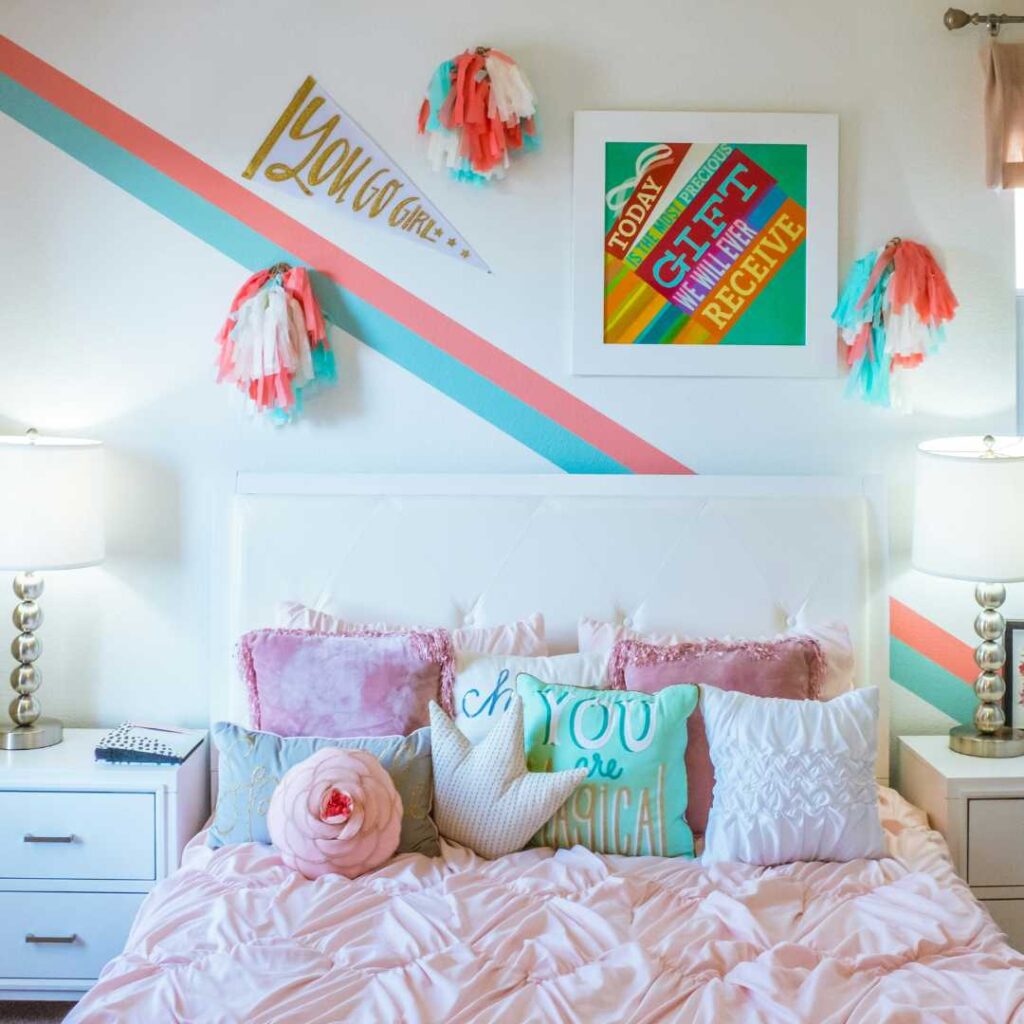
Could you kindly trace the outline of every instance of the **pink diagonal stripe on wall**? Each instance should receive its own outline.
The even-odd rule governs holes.
[[[16,81],[306,262],[335,279],[341,286],[380,309],[440,349],[637,474],[685,474],[693,471],[473,332],[399,286],[174,143],[10,40],[0,35],[0,67]]]
[[[901,602],[894,598],[890,598],[890,634],[965,682],[973,685],[979,671],[974,658],[973,648]]]

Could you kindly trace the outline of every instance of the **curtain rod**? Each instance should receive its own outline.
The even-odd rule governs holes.
[[[963,10],[950,7],[943,16],[943,23],[948,30],[956,30],[971,25],[987,25],[990,35],[997,36],[1001,25],[1015,23],[1024,23],[1024,15],[990,14],[983,15],[978,13],[968,14]]]

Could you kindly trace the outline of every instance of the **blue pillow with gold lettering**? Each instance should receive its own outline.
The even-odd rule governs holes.
[[[686,819],[687,783],[685,760],[688,718],[698,704],[698,687],[690,684],[669,686],[654,695],[630,691],[597,691],[579,687],[546,683],[525,672],[517,676],[517,690],[524,702],[524,739],[530,771],[554,771],[587,766],[590,775],[534,838],[533,845],[560,848],[582,845],[595,852],[631,855],[694,856],[694,838]]]

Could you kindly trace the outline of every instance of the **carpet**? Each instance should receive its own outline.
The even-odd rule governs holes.
[[[0,1001],[0,1024],[55,1024],[62,1021],[73,1006],[74,1002],[42,1002]]]

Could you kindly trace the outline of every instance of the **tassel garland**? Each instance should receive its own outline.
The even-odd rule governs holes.
[[[904,406],[900,371],[915,368],[938,349],[944,339],[944,325],[953,319],[958,303],[941,268],[925,245],[895,238],[876,252],[871,252],[855,262],[832,316],[847,347],[847,361],[850,371],[846,395],[882,406]]]
[[[305,268],[280,264],[254,274],[245,282],[232,301],[229,315],[216,337],[219,350],[216,381],[234,384],[244,396],[251,412],[267,414],[276,425],[290,422],[302,411],[304,391],[315,383],[327,383],[336,381],[334,356],[328,345],[325,324]]]
[[[539,146],[534,92],[524,73],[508,55],[490,48],[479,47],[440,64],[431,78],[419,115],[419,133],[428,135],[428,160],[435,171],[446,169],[454,179],[481,184],[504,177],[510,163],[510,154],[517,150],[533,150]]]

